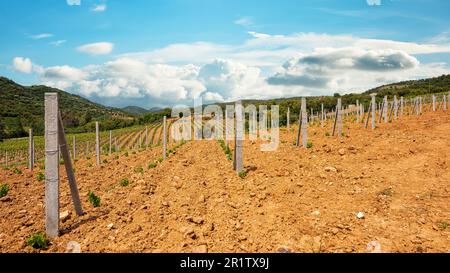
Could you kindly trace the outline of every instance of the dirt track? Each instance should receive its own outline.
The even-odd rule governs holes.
[[[119,161],[107,157],[109,163],[102,167],[89,167],[95,160],[81,160],[75,163],[77,178],[86,215],[80,218],[75,216],[66,179],[61,182],[61,211],[70,210],[71,218],[62,224],[63,235],[53,241],[47,252],[65,252],[68,241],[79,241],[83,252],[188,252],[197,251],[220,252],[275,252],[283,248],[298,252],[367,252],[367,243],[377,241],[384,252],[450,252],[450,137],[450,112],[407,117],[391,124],[384,124],[374,132],[350,122],[344,130],[346,136],[341,139],[325,136],[326,131],[318,126],[310,127],[309,135],[314,147],[308,150],[294,147],[295,131],[288,133],[282,129],[280,148],[275,152],[260,152],[259,142],[245,141],[244,164],[249,174],[244,180],[237,176],[217,141],[191,141],[180,147],[174,155],[154,169],[147,169],[148,164],[161,156],[161,147],[125,156],[121,152]],[[44,230],[44,212],[43,203],[44,183],[35,181],[39,168],[32,175],[22,167],[24,175],[18,175],[9,170],[0,170],[0,183],[10,184],[9,201],[0,201],[0,252],[32,252],[37,251],[25,245],[25,240],[33,233]],[[101,206],[95,209],[87,200],[87,193],[91,190],[101,197]],[[127,187],[120,187],[119,180],[127,177],[131,184]],[[144,167],[144,174],[135,172],[135,167]],[[358,212],[364,212],[364,219],[357,219]]]

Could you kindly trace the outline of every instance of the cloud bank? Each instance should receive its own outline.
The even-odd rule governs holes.
[[[250,99],[266,99],[280,97],[320,95],[330,95],[334,93],[360,92],[383,84],[450,73],[446,63],[420,63],[416,55],[421,55],[450,52],[450,45],[446,43],[412,43],[387,40],[368,39],[345,35],[332,35],[312,33],[300,33],[286,36],[249,32],[249,39],[241,44],[235,45],[219,44],[203,42],[179,44],[172,44],[165,47],[142,52],[135,52],[116,56],[106,63],[77,68],[66,65],[50,67],[42,67],[31,64],[31,60],[22,58],[17,60],[16,70],[27,73],[36,72],[42,83],[84,96],[97,101],[115,106],[137,105],[148,108],[155,106],[169,106],[177,104],[192,104],[192,99],[202,96],[205,101],[230,101],[243,98]],[[113,45],[106,43],[84,45],[77,50],[93,55],[108,54],[113,50]]]

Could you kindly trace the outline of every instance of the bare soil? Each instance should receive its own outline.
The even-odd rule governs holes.
[[[238,177],[217,141],[191,141],[182,146],[165,161],[150,170],[147,165],[162,156],[161,146],[134,154],[105,157],[109,162],[99,167],[95,166],[95,159],[80,160],[75,163],[77,181],[86,214],[81,217],[75,216],[65,172],[61,167],[61,212],[69,210],[71,217],[61,225],[61,237],[52,240],[48,250],[36,250],[26,245],[26,239],[35,233],[44,231],[44,183],[36,180],[37,173],[44,171],[37,166],[33,174],[21,166],[22,174],[14,174],[13,170],[0,170],[0,182],[11,186],[8,195],[0,200],[0,252],[65,252],[69,241],[80,242],[82,252],[275,252],[283,251],[304,252],[369,252],[368,244],[374,241],[381,245],[381,252],[450,252],[450,111],[404,117],[392,123],[383,124],[374,131],[363,128],[362,124],[347,122],[344,130],[345,136],[341,138],[326,136],[332,126],[330,122],[324,129],[317,125],[309,128],[309,136],[313,144],[311,150],[295,147],[296,127],[289,132],[282,128],[280,148],[274,152],[260,152],[261,141],[244,143],[244,164],[248,174],[244,179]],[[89,190],[101,197],[101,206],[95,209],[88,201]],[[128,178],[131,184],[125,188],[120,185],[121,178]],[[135,167],[143,167],[144,173],[137,172]]]

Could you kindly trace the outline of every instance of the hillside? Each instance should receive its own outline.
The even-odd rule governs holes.
[[[395,95],[400,96],[417,96],[415,95],[438,93],[450,91],[450,75],[442,75],[442,76],[426,79],[407,81],[390,84],[381,86],[364,92],[367,95],[371,93],[376,93],[381,96],[391,96]]]
[[[135,106],[130,106],[122,108],[121,109],[121,110],[129,114],[137,116],[141,116],[146,114],[146,113],[150,112],[150,111],[141,107]]]
[[[3,138],[19,137],[27,135],[26,131],[28,127],[33,127],[37,135],[43,134],[44,128],[44,94],[47,92],[55,92],[59,93],[60,99],[60,107],[65,125],[68,132],[82,132],[91,131],[94,127],[94,121],[102,121],[102,125],[103,129],[114,129],[132,125],[136,122],[135,118],[121,110],[117,109],[108,108],[90,101],[81,97],[56,89],[44,86],[34,86],[26,87],[18,84],[4,77],[0,77],[0,132],[2,131]]]

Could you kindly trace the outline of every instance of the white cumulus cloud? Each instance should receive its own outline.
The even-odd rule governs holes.
[[[86,53],[92,55],[105,55],[111,53],[114,47],[114,43],[104,42],[98,42],[100,43],[95,43],[83,45],[78,47],[77,49],[79,52]]]
[[[31,73],[32,71],[33,66],[32,61],[28,58],[19,57],[15,57],[13,60],[13,66],[15,70],[25,73]]]

